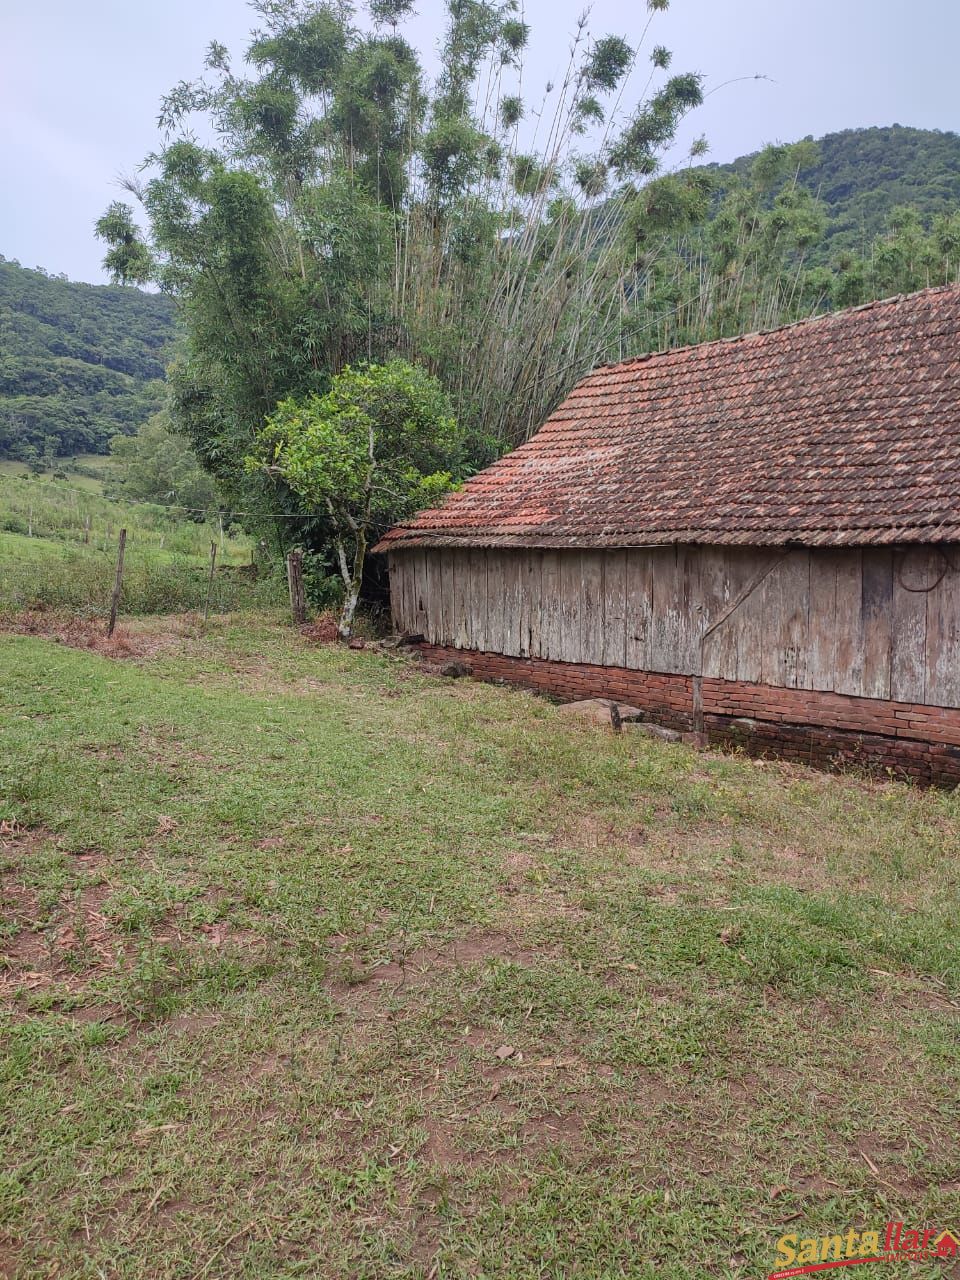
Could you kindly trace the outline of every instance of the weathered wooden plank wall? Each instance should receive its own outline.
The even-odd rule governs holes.
[[[823,549],[676,547],[604,551],[581,550],[419,549],[390,555],[392,611],[396,630],[421,634],[432,643],[525,656],[739,680],[952,707],[960,706],[960,571],[960,547],[946,547],[947,560],[934,547]]]

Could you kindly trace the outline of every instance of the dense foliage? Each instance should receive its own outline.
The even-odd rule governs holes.
[[[172,429],[167,412],[153,414],[132,436],[117,435],[110,443],[110,450],[117,463],[109,488],[117,497],[179,508],[185,515],[198,518],[210,512],[217,506],[218,496],[215,481],[201,467],[187,440]]]
[[[297,498],[246,472],[241,463],[280,400],[322,395],[344,364],[402,356],[438,377],[463,427],[474,466],[522,440],[536,427],[583,369],[617,351],[633,299],[633,266],[609,228],[633,201],[683,116],[702,101],[700,76],[669,72],[670,54],[661,46],[635,48],[616,35],[593,38],[581,22],[563,80],[528,102],[522,57],[531,34],[515,0],[448,0],[438,76],[432,83],[398,26],[410,5],[390,0],[372,5],[373,31],[345,5],[293,0],[257,0],[260,23],[241,67],[221,45],[210,46],[205,80],[178,85],[161,106],[164,147],[150,159],[143,185],[132,184],[146,214],[149,235],[140,238],[131,208],[114,204],[97,227],[109,247],[106,262],[119,280],[154,279],[181,300],[187,335],[186,357],[173,374],[173,415],[233,501],[248,509],[296,509]],[[314,536],[287,521],[289,540]],[[647,0],[648,19],[669,0]]]
[[[25,461],[86,452],[106,452],[110,438],[119,432],[132,432],[161,405],[165,364],[173,335],[174,309],[170,299],[128,288],[98,286],[69,282],[0,258],[0,455]]]
[[[649,0],[639,47],[613,35],[595,37],[581,18],[562,82],[532,100],[523,55],[531,35],[517,0],[447,0],[438,74],[432,82],[399,27],[411,8],[405,0],[373,0],[364,16],[333,0],[255,0],[260,24],[240,64],[218,43],[209,48],[204,79],[179,84],[161,104],[162,148],[146,162],[144,181],[129,184],[146,217],[145,235],[128,205],[112,204],[96,228],[108,247],[105,263],[118,281],[154,281],[180,301],[187,335],[182,359],[172,372],[172,416],[231,505],[241,506],[276,545],[304,544],[340,572],[352,610],[368,537],[377,525],[398,516],[417,485],[375,513],[363,492],[366,433],[375,415],[347,412],[335,386],[341,371],[365,362],[437,380],[459,425],[467,471],[525,440],[591,365],[655,348],[775,325],[833,306],[956,277],[960,224],[944,212],[932,226],[897,209],[866,252],[828,246],[829,208],[818,196],[829,174],[835,199],[843,198],[842,163],[832,142],[825,158],[812,143],[772,147],[730,172],[693,165],[707,145],[699,140],[679,173],[655,176],[682,118],[703,101],[701,76],[673,73],[668,49],[645,45],[651,22],[670,0]],[[420,476],[415,438],[408,433],[396,462]],[[275,444],[272,464],[246,467],[265,439]]]
[[[344,587],[339,630],[342,637],[349,636],[363,581],[366,552],[374,539],[400,520],[435,502],[451,489],[463,466],[462,438],[449,403],[436,379],[401,359],[384,364],[344,369],[334,377],[326,395],[282,401],[261,434],[259,454],[248,459],[249,468],[279,474],[301,500],[326,519]]]
[[[659,245],[656,265],[640,276],[646,309],[626,314],[615,344],[604,351],[605,357],[765,324],[955,278],[957,221],[949,215],[960,207],[960,136],[896,126],[831,133],[799,154],[807,158],[796,170],[796,190],[773,208],[775,198],[794,184],[788,165],[779,163],[779,185],[759,190],[751,172],[758,156],[743,157],[730,166],[705,166],[680,175],[688,187],[670,209],[668,184],[652,187],[624,219],[628,247],[644,210],[646,245],[671,222],[663,214],[680,215],[674,242]],[[160,405],[160,380],[172,339],[174,306],[169,298],[132,289],[77,284],[0,259],[0,455],[37,462],[80,452],[105,452],[116,432],[134,433]],[[149,264],[132,225],[113,224],[120,255],[109,264],[144,270]],[[780,213],[788,216],[783,235],[770,234]],[[741,251],[730,256],[732,217]],[[281,396],[298,388],[298,379],[282,380]],[[346,284],[349,264],[341,261],[338,284]],[[695,274],[709,266],[710,244],[718,249],[702,281]],[[508,97],[503,107],[508,119],[518,108]],[[367,353],[360,338],[348,358]],[[690,225],[698,210],[704,221],[699,231]],[[745,214],[757,221],[744,234]],[[574,366],[564,373],[569,382],[580,371]],[[389,333],[379,345],[388,355]],[[352,228],[355,243],[365,228]],[[168,492],[163,480],[152,492]],[[706,236],[706,219],[717,223]],[[149,429],[142,439],[156,443]]]
[[[625,219],[620,233],[636,260],[636,289],[644,304],[636,309],[635,332],[626,335],[625,350],[658,349],[777,326],[823,311],[960,280],[960,209],[926,219],[910,206],[893,208],[882,231],[862,253],[836,248],[829,254],[830,209],[803,184],[802,175],[817,165],[817,145],[808,141],[788,146],[771,146],[756,156],[748,170],[727,177],[718,189],[715,174],[702,167],[651,181],[640,196],[640,217]]]

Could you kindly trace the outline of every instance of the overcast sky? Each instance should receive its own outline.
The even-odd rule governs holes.
[[[240,52],[253,18],[243,0],[0,0],[0,255],[81,280],[102,282],[101,247],[93,238],[92,223],[118,193],[117,175],[133,172],[143,155],[158,144],[155,122],[159,97],[179,80],[199,74],[206,45],[214,37]],[[762,74],[771,79],[731,84],[717,90],[685,128],[685,139],[704,132],[714,160],[725,161],[772,141],[790,141],[843,128],[894,123],[960,131],[956,62],[960,38],[959,0],[682,0],[673,0],[669,10],[655,20],[655,39],[674,51],[673,71],[703,71],[711,88],[738,77]],[[525,76],[529,87],[562,73],[570,35],[584,0],[524,0],[532,35]],[[645,0],[594,0],[590,26],[595,35],[611,32],[635,39],[646,19]],[[434,48],[439,34],[443,0],[420,0],[417,18],[406,31],[424,52]]]

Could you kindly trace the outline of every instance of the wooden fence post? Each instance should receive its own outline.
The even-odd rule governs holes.
[[[299,550],[294,550],[287,555],[287,571],[290,602],[294,621],[298,626],[306,623],[306,607],[303,578],[303,553]]]
[[[121,593],[126,535],[127,530],[123,527],[120,531],[117,565],[114,588],[112,596],[110,618],[108,627],[107,636],[112,637],[115,628]]]
[[[209,608],[214,580],[217,551],[217,543],[211,540],[210,559],[210,567],[206,597],[204,611],[204,622],[208,621]]]
[[[83,542],[85,545],[89,544],[91,527],[91,517],[89,513],[85,516]]]

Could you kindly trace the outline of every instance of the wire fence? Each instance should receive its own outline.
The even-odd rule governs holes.
[[[114,543],[120,526],[137,531],[138,543],[163,551],[205,558],[212,537],[218,539],[220,559],[232,563],[250,563],[252,544],[250,539],[232,528],[232,513],[211,513],[152,503],[110,499],[57,481],[35,480],[0,473],[0,531],[12,532],[31,537],[44,537],[106,548]]]
[[[253,542],[223,524],[193,520],[159,505],[118,503],[56,481],[37,482],[0,475],[0,613],[30,609],[64,608],[90,616],[107,616],[111,610],[120,528],[127,530],[120,612],[139,614],[188,612],[206,610],[224,612],[245,608],[271,607],[283,601],[283,580],[273,568],[255,563]]]

